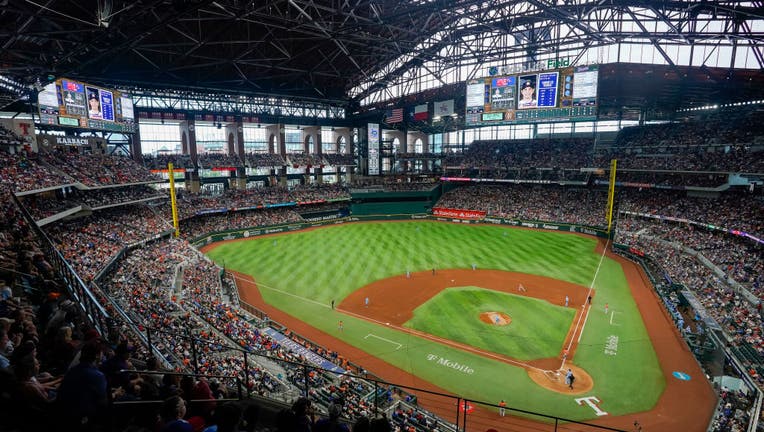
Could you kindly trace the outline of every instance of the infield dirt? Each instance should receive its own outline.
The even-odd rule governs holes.
[[[637,265],[609,251],[605,255],[620,263],[655,349],[666,381],[666,387],[655,407],[649,411],[621,416],[609,416],[589,422],[594,424],[633,431],[633,420],[638,419],[644,430],[652,432],[703,431],[708,426],[716,401],[713,391],[703,372],[663,307],[643,272]],[[338,305],[338,309],[383,322],[401,324],[409,319],[414,308],[446,287],[470,285],[546,299],[555,304],[563,304],[566,293],[570,298],[570,305],[584,305],[587,290],[580,286],[560,281],[531,275],[491,270],[462,270],[446,269],[437,271],[435,276],[430,272],[412,273],[409,279],[404,275],[384,280],[384,296],[378,295],[383,287],[379,281],[357,290]],[[315,329],[298,318],[285,313],[265,303],[252,276],[231,272],[236,274],[241,300],[262,310],[273,319],[286,325],[293,331],[339,353],[348,359],[363,358],[364,368],[387,381],[440,393],[450,393],[434,384],[425,381],[378,358],[372,357],[328,333]],[[528,419],[514,416],[498,417],[495,411],[477,407],[470,419],[470,430],[483,431],[488,429],[528,431],[547,430],[538,423]],[[453,410],[434,405],[428,406],[430,399],[426,393],[421,393],[418,400],[421,405],[448,419],[455,417]],[[529,362],[537,367],[556,369],[560,364],[560,357]],[[672,371],[683,371],[696,379],[681,382],[672,376]],[[578,371],[576,386],[583,385],[584,371]],[[575,343],[568,355],[569,359],[575,360]],[[600,241],[596,252],[601,253],[605,243]],[[366,297],[373,299],[368,307],[363,304]],[[204,246],[204,252],[221,243]],[[519,284],[526,288],[526,292],[516,290]],[[410,283],[417,282],[417,289],[412,291]],[[585,308],[577,307],[578,314]]]

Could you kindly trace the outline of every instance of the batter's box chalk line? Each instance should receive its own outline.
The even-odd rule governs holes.
[[[371,333],[368,333],[363,339],[367,339],[371,337],[374,338],[384,341],[397,346],[394,350],[398,350],[403,347],[403,345],[394,341],[376,335]]]
[[[613,320],[615,319],[616,313],[621,313],[621,312],[613,310],[610,315],[610,325],[616,326],[620,326],[621,324]]]
[[[559,382],[560,380],[561,374],[559,370],[544,370],[544,375],[551,381],[555,382]]]

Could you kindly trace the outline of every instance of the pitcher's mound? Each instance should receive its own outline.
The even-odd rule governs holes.
[[[511,318],[507,314],[500,312],[484,312],[480,314],[480,319],[482,322],[494,325],[507,325],[511,323]]]

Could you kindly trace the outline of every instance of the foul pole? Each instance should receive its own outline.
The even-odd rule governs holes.
[[[608,195],[607,212],[607,231],[609,235],[611,231],[613,213],[614,201],[615,197],[614,196],[616,177],[617,160],[612,158],[611,163],[609,181]]]
[[[177,206],[175,190],[174,172],[172,163],[168,163],[168,167],[170,184],[170,193],[172,214],[173,222],[173,226],[175,230],[174,235],[177,239],[179,236],[179,226]]]

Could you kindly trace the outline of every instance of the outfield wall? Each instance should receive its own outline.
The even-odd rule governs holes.
[[[256,237],[271,234],[297,231],[310,228],[356,222],[407,220],[427,220],[468,224],[491,224],[566,232],[580,233],[606,239],[610,237],[606,231],[600,228],[573,224],[518,220],[494,217],[487,217],[481,220],[470,220],[454,218],[438,217],[421,213],[419,214],[392,214],[358,215],[308,223],[298,223],[264,226],[214,232],[208,233],[190,240],[191,244],[198,247],[220,241]]]

